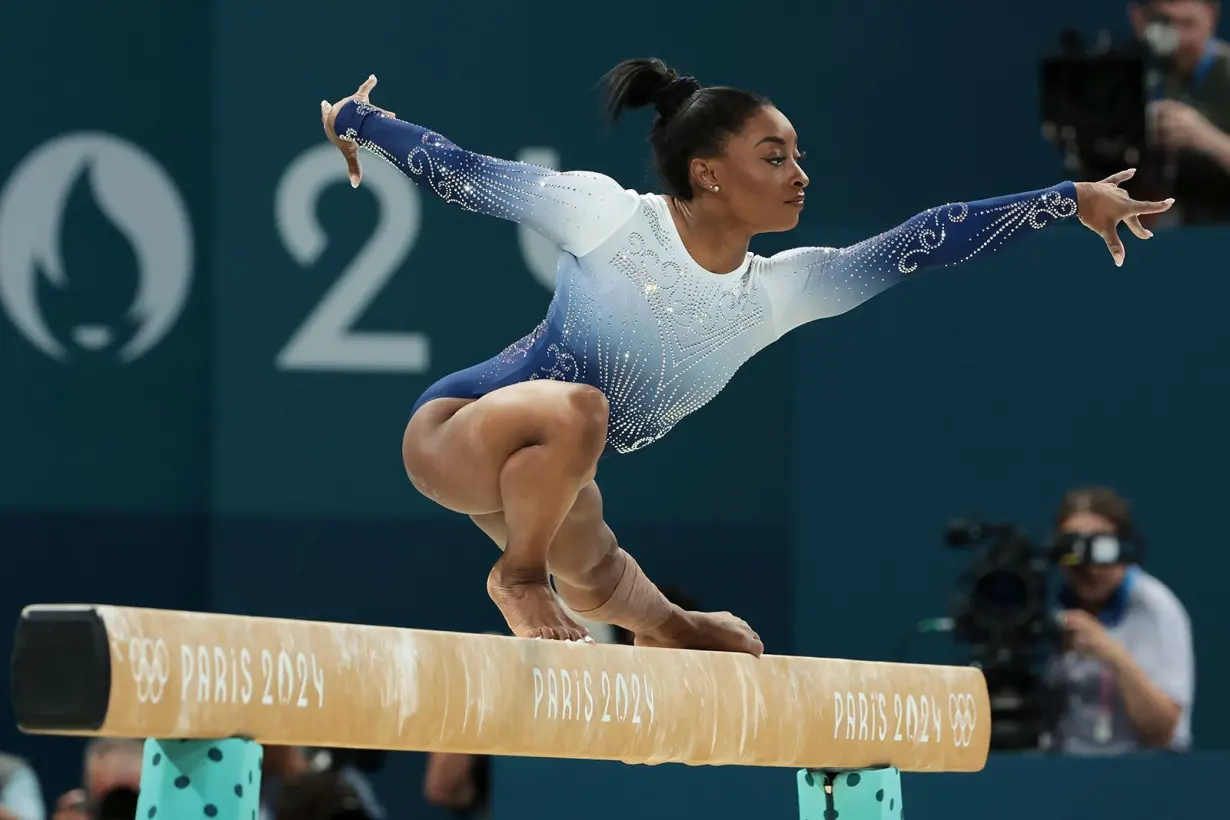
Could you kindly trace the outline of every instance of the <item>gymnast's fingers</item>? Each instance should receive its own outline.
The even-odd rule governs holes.
[[[355,95],[355,97],[365,102],[369,101],[369,97],[372,90],[377,85],[377,79],[373,73],[361,84]]]
[[[1124,222],[1136,237],[1140,239],[1145,240],[1152,238],[1153,233],[1143,226],[1138,215],[1133,215],[1125,218]]]
[[[1104,180],[1105,183],[1112,184],[1117,186],[1133,177],[1136,173],[1136,169],[1132,168],[1114,174]]]
[[[1122,266],[1125,255],[1125,250],[1114,226],[1108,230],[1099,232],[1106,243],[1108,248],[1117,267]]]
[[[349,180],[353,188],[359,187],[362,177],[362,169],[357,149],[353,143],[345,143],[342,149],[346,159],[348,175]]]
[[[324,128],[328,137],[333,138],[332,129],[330,128],[329,119],[332,108],[331,104],[326,100],[322,100],[320,104],[321,117],[322,125]]]
[[[1170,209],[1175,201],[1174,197],[1161,201],[1155,201],[1133,202],[1134,207],[1133,212],[1136,214],[1146,214],[1161,213]]]

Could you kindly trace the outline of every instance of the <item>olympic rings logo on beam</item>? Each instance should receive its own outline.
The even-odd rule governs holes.
[[[969,747],[973,742],[977,721],[977,708],[974,696],[966,693],[958,694],[950,693],[948,697],[949,720],[951,729],[953,733],[954,745],[958,747]]]
[[[132,638],[129,642],[128,656],[137,690],[137,698],[142,703],[158,703],[163,696],[170,673],[170,659],[166,645],[161,638],[154,641],[147,638]]]

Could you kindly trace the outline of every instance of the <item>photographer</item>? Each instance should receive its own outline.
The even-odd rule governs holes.
[[[1060,597],[1067,649],[1051,663],[1048,676],[1064,692],[1064,704],[1052,745],[1057,751],[1073,754],[1120,754],[1149,749],[1185,750],[1190,744],[1190,719],[1194,689],[1194,662],[1189,618],[1181,603],[1163,583],[1133,564],[1087,562],[1075,567],[1064,567],[1065,584]],[[1096,536],[1111,536],[1121,542],[1138,540],[1129,505],[1110,488],[1095,487],[1072,490],[1064,497],[1055,520],[1055,539],[1077,536],[1098,550]]]
[[[1161,99],[1154,101],[1149,110],[1153,142],[1161,152],[1160,163],[1172,163],[1173,187],[1167,194],[1179,198],[1177,214],[1184,224],[1230,223],[1230,47],[1214,36],[1220,15],[1219,0],[1145,0],[1129,4],[1129,16],[1138,39],[1169,54],[1162,59]]]
[[[143,743],[138,740],[97,738],[90,741],[86,746],[82,787],[65,793],[57,800],[53,820],[127,820],[135,815],[140,782],[143,751]]]
[[[1043,135],[1062,152],[1066,168],[1080,179],[1099,179],[1125,164],[1139,170],[1125,187],[1134,197],[1149,199],[1177,198],[1176,206],[1161,217],[1144,219],[1145,228],[1169,224],[1230,224],[1230,46],[1214,36],[1220,17],[1219,0],[1131,0],[1126,8],[1134,36],[1120,44],[1106,31],[1088,43],[1080,32],[1070,29],[1061,36],[1058,50],[1041,60],[1040,95]]]

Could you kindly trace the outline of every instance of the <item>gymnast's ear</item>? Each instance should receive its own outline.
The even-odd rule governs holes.
[[[715,187],[720,188],[719,173],[718,165],[721,161],[710,158],[704,158],[694,157],[689,164],[690,180],[692,184],[692,190],[698,192],[702,190],[710,192],[714,192]]]

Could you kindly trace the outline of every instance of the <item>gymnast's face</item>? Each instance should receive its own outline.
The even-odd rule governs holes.
[[[798,137],[789,120],[775,107],[765,106],[750,116],[741,131],[729,139],[722,155],[714,159],[697,161],[702,190],[716,184],[720,190],[712,193],[728,207],[735,217],[755,233],[787,231],[797,226],[803,207],[804,191],[810,180],[800,165],[803,155],[798,146]]]

